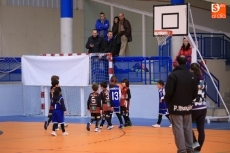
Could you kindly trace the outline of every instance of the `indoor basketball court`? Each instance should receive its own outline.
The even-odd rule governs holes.
[[[98,132],[94,132],[94,122],[91,126],[91,131],[86,131],[86,124],[90,121],[89,114],[85,113],[87,110],[84,90],[70,90],[72,95],[77,93],[80,98],[76,103],[76,107],[82,107],[77,109],[85,110],[77,118],[75,114],[69,113],[65,120],[68,125],[65,130],[70,134],[67,136],[63,136],[61,130],[56,131],[57,136],[51,136],[52,126],[51,123],[46,131],[43,127],[44,122],[47,118],[49,106],[49,99],[43,96],[41,101],[42,105],[43,116],[22,116],[0,117],[0,153],[49,153],[53,152],[58,153],[174,153],[177,149],[174,140],[174,136],[167,120],[163,120],[160,128],[155,128],[151,126],[158,121],[154,119],[131,118],[133,125],[119,130],[117,117],[113,117],[112,121],[114,128],[110,130],[106,130],[106,125]],[[83,73],[86,77],[89,70],[84,68],[89,66],[88,54],[83,55],[69,56],[60,55],[59,57],[52,56],[23,56],[22,61],[22,65],[24,69],[22,73],[23,87],[28,88],[27,95],[32,94],[29,91],[31,86],[38,86],[46,96],[49,94],[50,76],[56,74],[62,78],[61,86],[70,87],[74,86],[83,87],[89,87],[89,76],[78,80],[75,79],[77,74],[72,74],[72,72],[66,73],[66,66],[71,65],[77,71]],[[193,49],[192,62],[196,62],[199,51],[197,47],[197,42],[192,39],[189,29],[189,22],[193,23],[189,4],[181,5],[153,5],[153,36],[157,39],[159,47],[165,45],[167,39],[171,37],[174,41],[181,40],[177,37],[184,37],[188,39]],[[215,121],[209,123],[205,123],[205,133],[206,135],[204,144],[201,153],[230,153],[230,123],[227,121],[221,122]],[[228,110],[219,92],[218,93],[228,113]],[[196,125],[193,122],[193,128],[197,137]],[[34,78],[40,73],[44,73],[41,78]],[[60,63],[54,60],[50,62],[51,58],[60,59]],[[221,119],[217,117],[211,117],[208,119]],[[59,65],[54,69],[50,65]],[[67,93],[63,92],[64,96],[68,97]],[[36,69],[40,66],[39,72]],[[229,119],[229,116],[222,117]],[[107,67],[113,64],[109,63]],[[112,76],[109,73],[108,77]],[[140,110],[144,112],[146,110]],[[79,62],[81,60],[84,62]]]

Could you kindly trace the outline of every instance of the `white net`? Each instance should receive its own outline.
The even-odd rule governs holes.
[[[20,67],[21,65],[21,63],[14,58],[12,57],[10,57],[9,51],[6,44],[1,27],[0,28],[0,80],[7,80],[3,78],[8,76],[5,75],[10,75],[8,74],[14,71]]]
[[[89,95],[92,91],[92,90],[91,86],[87,86],[89,87],[85,87],[84,90],[84,100],[85,98],[84,108],[85,116],[90,116],[90,114],[87,108],[87,102]]]
[[[107,58],[108,56],[108,54],[90,54],[90,84],[103,82],[104,81],[108,82],[109,80],[109,62]]]
[[[30,115],[34,116],[38,115],[42,115],[41,106],[41,87],[39,86],[24,86],[23,84],[23,115],[27,116]],[[65,115],[72,116],[80,116],[81,114],[81,99],[80,88],[82,87],[72,87],[62,86],[61,89],[62,89],[62,93],[67,111],[67,114]],[[50,87],[48,87],[48,95],[44,95],[46,96],[49,96],[50,91]],[[90,92],[86,92],[85,95],[89,93]],[[86,107],[86,102],[84,107],[85,109]],[[84,89],[87,89],[87,87],[84,87]],[[49,99],[49,103],[50,105],[50,101]],[[84,100],[87,101],[87,99]],[[86,111],[85,111],[86,113],[88,112]]]
[[[155,36],[158,42],[158,46],[161,46],[166,45],[167,41],[166,43],[167,38],[171,36],[172,35],[172,31],[164,30],[159,30],[161,31],[156,30],[154,31],[155,35]]]
[[[80,116],[81,114],[81,99],[80,88],[82,87],[68,87],[64,86],[66,87],[61,87],[62,91],[62,93],[64,100],[67,111],[67,114],[65,115],[74,116]]]
[[[24,84],[22,88],[23,92],[22,96],[23,106],[23,115],[27,115],[25,116],[32,115],[42,115],[41,108],[41,87],[39,86],[24,86]]]

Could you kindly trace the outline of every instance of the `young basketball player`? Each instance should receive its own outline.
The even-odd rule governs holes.
[[[152,126],[156,128],[159,128],[162,120],[162,116],[165,115],[168,119],[170,122],[171,123],[171,121],[170,121],[169,116],[167,104],[165,103],[164,98],[165,94],[164,83],[162,80],[159,80],[157,83],[157,85],[159,93],[159,111],[158,120],[157,124],[153,125]],[[172,127],[172,124],[169,125],[171,126],[168,127]]]
[[[122,94],[120,104],[121,114],[123,117],[125,122],[125,126],[132,126],[132,124],[128,114],[129,112],[129,107],[131,96],[130,90],[129,87],[129,81],[127,79],[123,79],[125,80],[122,80],[122,85],[121,96]]]
[[[55,76],[55,75],[51,77],[51,81],[50,94],[50,101],[51,101],[53,97],[53,93],[55,89],[55,87],[58,87],[59,85],[59,83],[58,78],[59,80],[58,76]],[[52,116],[53,108],[50,103],[50,107],[48,115],[48,120],[44,122],[44,129],[47,130],[47,128],[52,120]],[[61,91],[61,88],[60,89]]]
[[[111,122],[110,116],[111,112],[112,109],[113,111],[112,103],[111,105],[109,91],[107,88],[107,83],[105,82],[101,82],[100,84],[102,91],[100,94],[100,98],[102,102],[102,120],[100,126],[100,128],[101,130],[104,124],[105,120],[107,121],[108,125],[107,129],[109,130],[113,128],[113,126]]]
[[[54,75],[51,77],[51,81],[50,96],[50,102],[53,97],[53,94],[55,87],[59,87],[58,89],[60,90],[60,95],[61,93],[61,87],[60,89],[59,82],[59,76]],[[49,124],[52,120],[52,113],[53,109],[51,105],[50,106],[48,117],[48,119],[49,120],[45,121],[44,126],[44,128],[46,131]],[[55,129],[58,130],[61,128],[59,124],[58,127]],[[66,127],[69,125],[65,123],[65,127]]]
[[[122,119],[120,112],[120,108],[121,92],[120,85],[117,85],[117,78],[114,76],[112,76],[110,80],[110,86],[109,84],[110,92],[110,99],[113,106],[114,112],[115,112],[118,119],[120,123],[119,128],[122,129],[124,127]],[[112,115],[110,117],[112,120]]]
[[[95,132],[98,132],[99,131],[98,124],[101,118],[102,111],[101,102],[100,96],[98,92],[98,88],[99,88],[97,84],[93,84],[92,87],[93,92],[91,93],[90,93],[87,103],[87,108],[90,112],[91,114],[91,118],[90,122],[87,123],[87,125],[86,129],[89,131],[90,131],[90,127],[91,125],[94,121],[96,122],[95,127]]]
[[[65,136],[69,134],[65,131],[64,120],[64,113],[66,110],[63,97],[62,98],[61,93],[59,87],[56,87],[54,91],[52,100],[51,104],[53,108],[52,117],[53,126],[51,135],[56,136],[58,135],[56,134],[55,130],[59,123],[61,126],[61,127],[63,134],[61,135]]]

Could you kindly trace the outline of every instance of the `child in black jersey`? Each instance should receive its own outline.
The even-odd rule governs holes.
[[[112,104],[110,100],[109,90],[107,88],[107,83],[105,82],[101,82],[100,85],[102,90],[100,94],[100,98],[102,102],[102,120],[100,126],[100,128],[101,130],[104,124],[105,120],[107,121],[108,125],[107,129],[109,130],[113,128],[113,124],[112,126],[110,115],[111,115],[111,110],[113,110]]]
[[[91,114],[91,118],[90,122],[87,123],[87,125],[86,129],[89,131],[90,131],[90,127],[93,122],[96,121],[95,128],[95,132],[98,132],[99,131],[98,124],[101,118],[102,110],[101,104],[101,100],[98,92],[98,88],[99,88],[97,84],[93,84],[92,86],[93,92],[89,94],[89,97],[87,103],[87,108],[90,112]]]

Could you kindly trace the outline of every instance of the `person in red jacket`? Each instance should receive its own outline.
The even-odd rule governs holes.
[[[179,51],[177,56],[173,62],[173,66],[175,67],[179,65],[178,64],[176,60],[177,57],[181,55],[183,55],[187,57],[187,62],[190,63],[191,63],[191,60],[192,48],[190,44],[186,38],[184,38],[183,41],[183,45],[182,45],[180,50]]]

